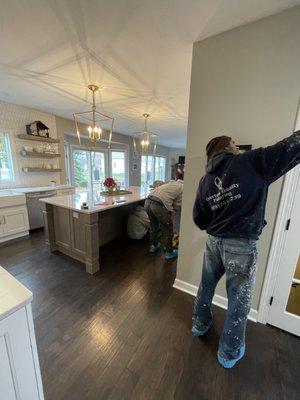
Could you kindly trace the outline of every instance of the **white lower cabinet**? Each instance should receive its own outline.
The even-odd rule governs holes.
[[[3,217],[0,212],[0,238],[5,235],[4,227],[4,223],[2,223],[3,220],[2,219]]]
[[[44,400],[40,371],[37,353],[31,310],[31,304],[27,305],[8,316],[0,321],[0,400]]]
[[[0,238],[7,237],[7,240],[19,236],[23,233],[25,234],[28,233],[29,225],[28,218],[28,214],[26,205],[21,205],[14,207],[0,208]]]

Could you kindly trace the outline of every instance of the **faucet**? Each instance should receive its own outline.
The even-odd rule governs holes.
[[[55,187],[57,182],[55,180],[51,180],[51,187]]]

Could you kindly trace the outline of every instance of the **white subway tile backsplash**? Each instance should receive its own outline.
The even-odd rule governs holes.
[[[45,159],[47,158],[37,158],[21,157],[20,152],[24,146],[35,147],[46,147],[48,143],[22,140],[18,139],[17,135],[26,133],[26,124],[38,120],[42,121],[49,129],[50,137],[57,138],[56,121],[55,116],[44,112],[0,101],[0,132],[8,132],[10,139],[15,177],[15,181],[10,183],[0,184],[0,188],[39,186],[49,185],[52,179],[59,183],[61,174],[48,172],[32,173],[26,173],[22,171],[22,167],[40,167],[49,163],[58,168],[59,168],[60,158]],[[51,144],[51,148],[58,152],[58,144]]]

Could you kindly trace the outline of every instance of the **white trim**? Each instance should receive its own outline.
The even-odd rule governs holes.
[[[273,294],[275,284],[278,271],[279,265],[281,259],[285,241],[284,239],[286,234],[286,224],[291,214],[293,203],[293,199],[295,195],[297,186],[297,179],[300,172],[300,168],[299,166],[291,170],[286,176],[285,175],[283,186],[275,227],[272,240],[270,251],[266,268],[266,272],[259,304],[258,315],[258,322],[266,324],[268,317],[270,307],[269,302]]]
[[[197,293],[198,287],[181,280],[177,279],[176,278],[173,287],[179,290],[189,294],[195,297]],[[228,300],[225,297],[215,294],[212,303],[215,305],[224,309],[227,309],[228,304]],[[251,308],[250,312],[248,316],[248,319],[254,322],[258,322],[258,311],[252,308]]]
[[[17,233],[12,235],[1,237],[0,238],[0,243],[4,243],[12,240],[18,238],[29,235],[29,231],[27,229],[26,231],[19,233]]]

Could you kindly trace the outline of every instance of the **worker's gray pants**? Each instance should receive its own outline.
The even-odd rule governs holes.
[[[150,199],[146,199],[145,204],[145,208],[150,220],[150,244],[156,246],[159,241],[159,231],[161,228],[161,240],[164,246],[166,251],[171,251],[173,248],[172,240],[173,238],[173,223],[172,216],[171,212],[166,209],[163,205],[156,201]]]

